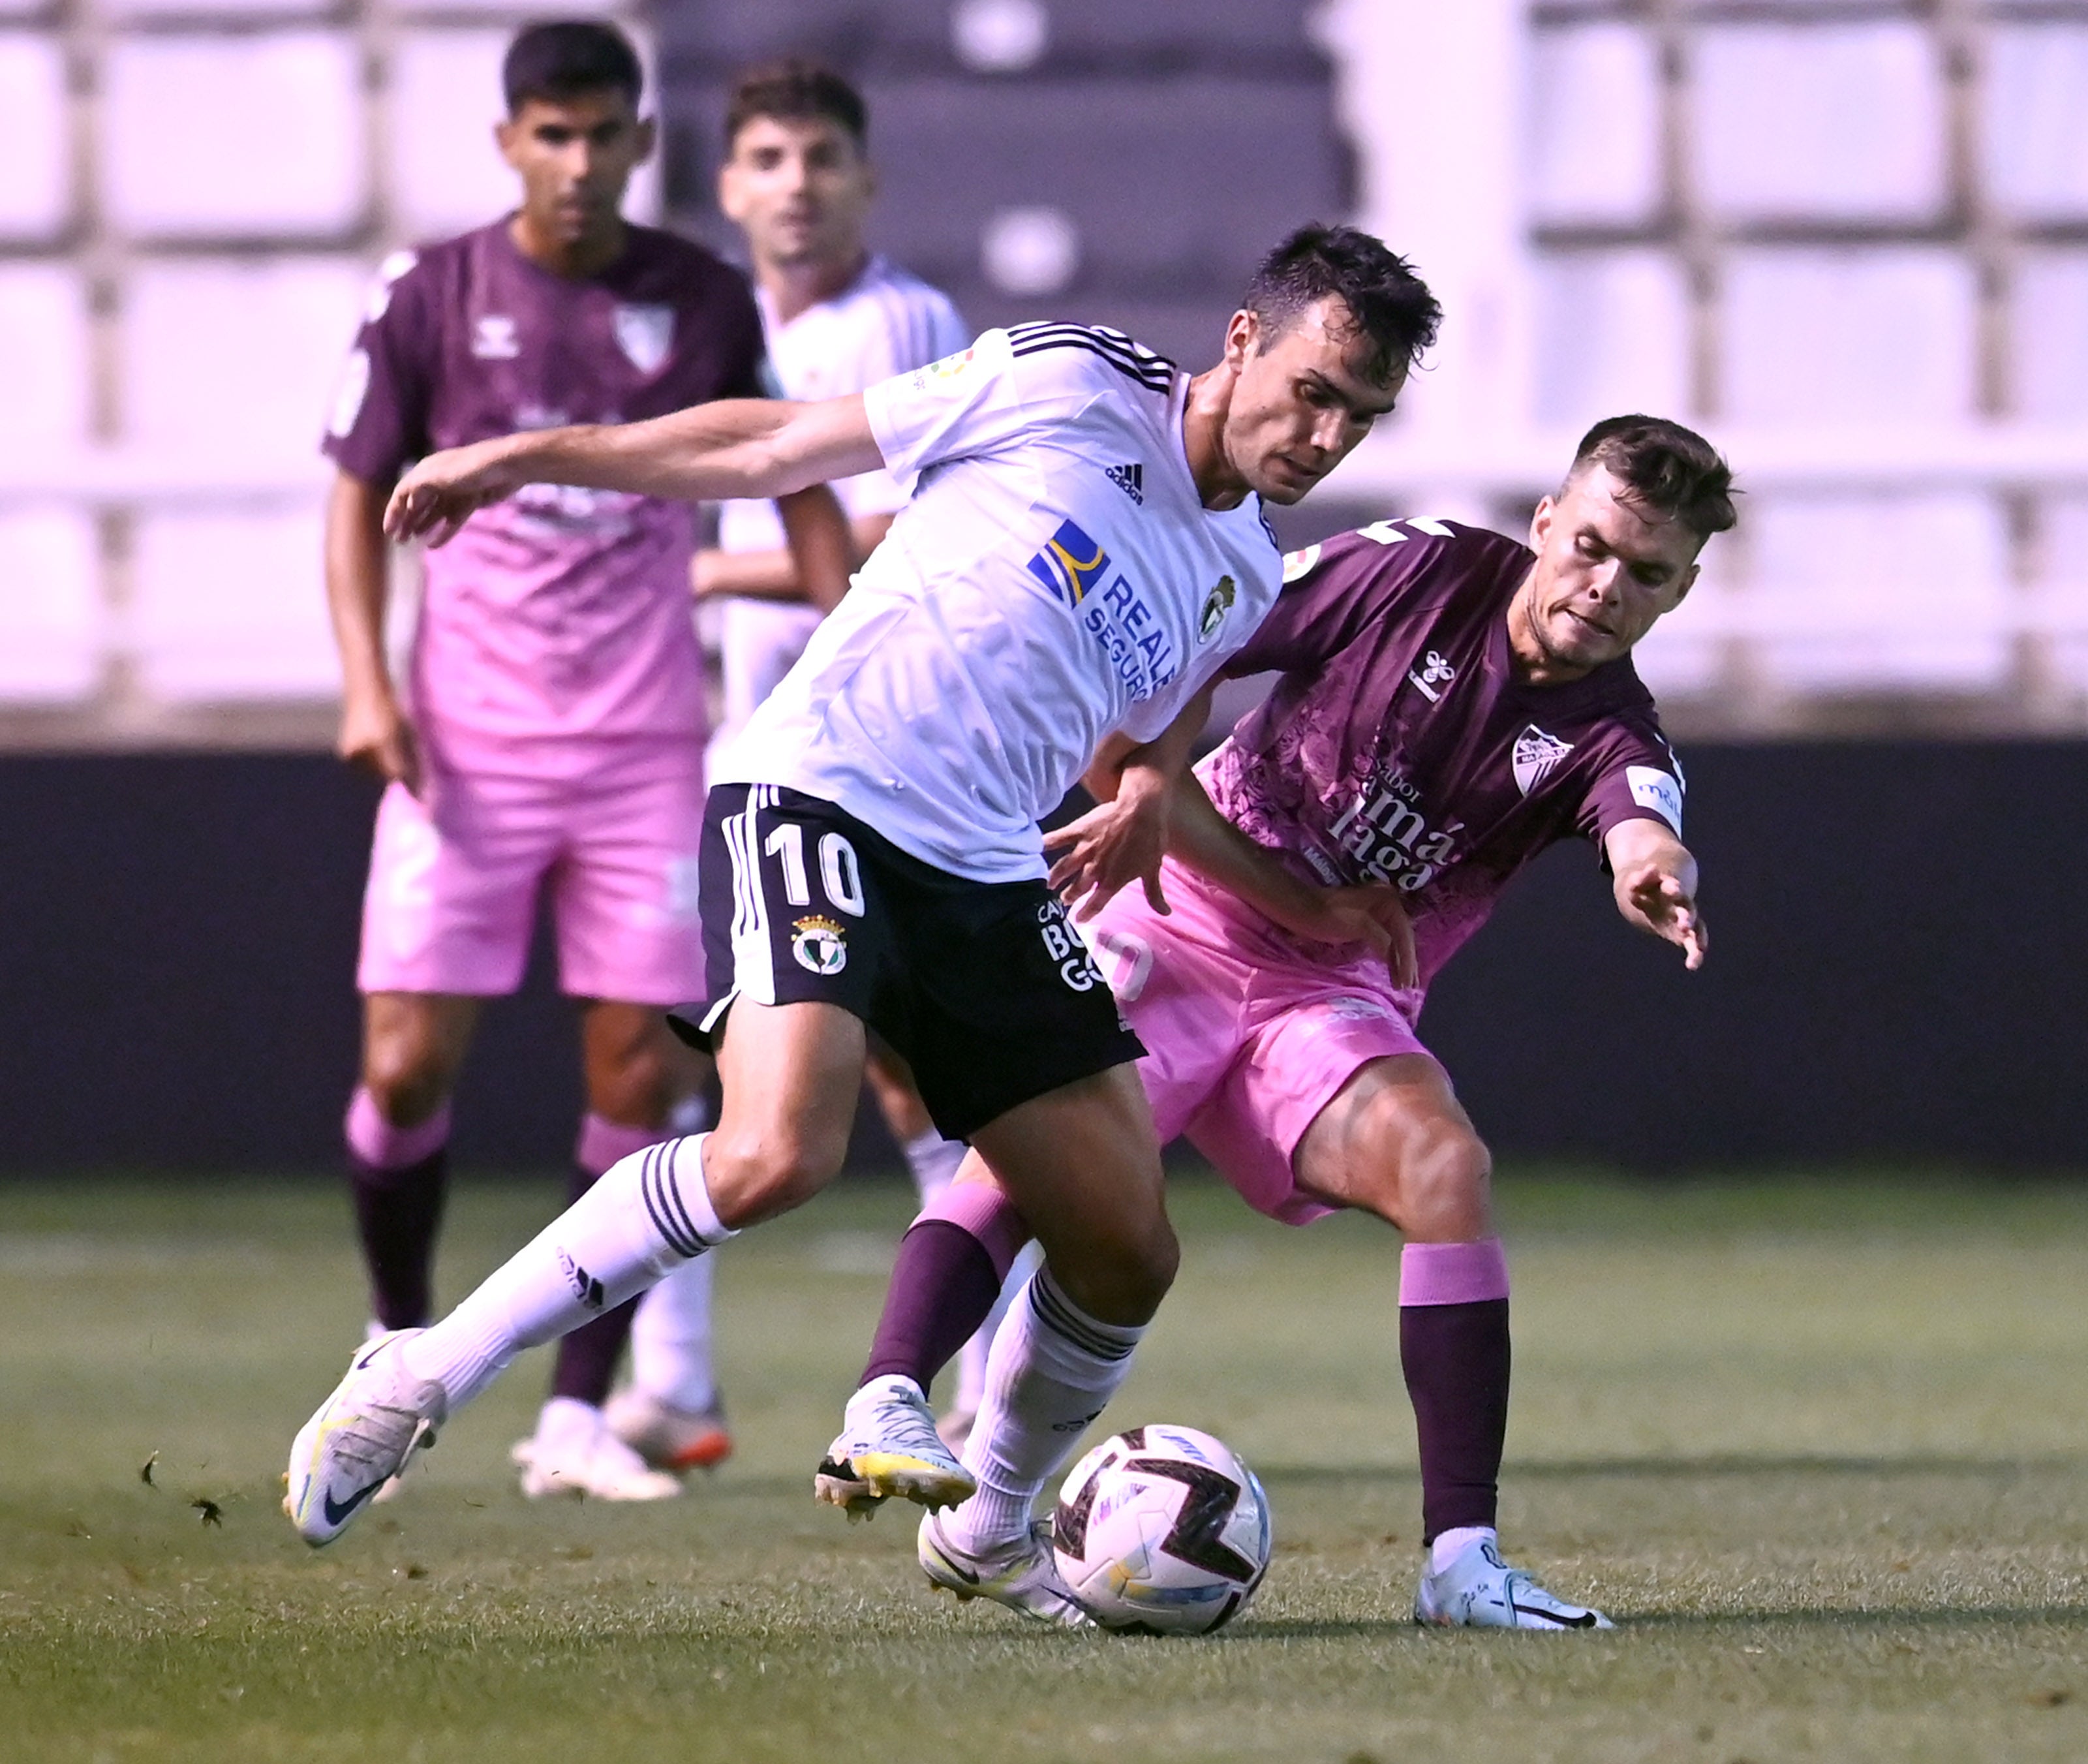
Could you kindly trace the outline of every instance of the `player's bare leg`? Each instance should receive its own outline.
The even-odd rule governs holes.
[[[1401,1359],[1414,1411],[1423,1472],[1424,1567],[1415,1608],[1416,1620],[1435,1624],[1543,1629],[1607,1627],[1602,1614],[1560,1600],[1501,1560],[1496,1539],[1498,1481],[1507,1421],[1510,1352],[1508,1272],[1491,1216],[1490,1157],[1439,1065],[1423,1054],[1374,1059],[1358,1069],[1308,1128],[1293,1158],[1299,1187],[1331,1204],[1374,1212],[1406,1234],[1401,1276]]]
[[[442,994],[374,992],[364,996],[362,1081],[349,1108],[345,1126],[353,1197],[370,1287],[373,1321],[379,1330],[419,1326],[432,1315],[431,1264],[447,1189],[450,1097],[478,1020],[480,1000]]]
[[[681,1491],[676,1478],[652,1467],[610,1427],[605,1412],[618,1364],[630,1334],[635,1299],[614,1308],[561,1338],[550,1394],[532,1436],[517,1443],[511,1455],[520,1468],[523,1492],[533,1497],[563,1495],[618,1501],[668,1499]],[[577,1135],[568,1200],[575,1201],[615,1163],[661,1141],[677,1095],[696,1081],[693,1056],[674,1038],[657,1006],[592,999],[581,1004],[581,1047],[588,1111]]]

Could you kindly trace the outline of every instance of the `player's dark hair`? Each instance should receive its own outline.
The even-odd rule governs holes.
[[[725,145],[730,155],[742,129],[756,118],[794,120],[824,119],[836,125],[852,136],[859,153],[867,148],[868,109],[859,92],[840,74],[815,61],[791,58],[759,65],[742,73],[736,83],[725,121]]]
[[[640,62],[629,40],[614,26],[597,21],[571,20],[538,24],[522,29],[509,45],[503,65],[503,90],[511,117],[532,99],[559,103],[585,92],[614,88],[627,94],[635,110],[641,98],[644,82]]]
[[[1594,425],[1580,442],[1568,480],[1599,464],[1628,488],[1632,500],[1662,516],[1679,521],[1704,539],[1731,529],[1736,522],[1731,467],[1705,438],[1671,420],[1634,413],[1607,418]]]
[[[1443,315],[1440,306],[1410,263],[1376,238],[1353,228],[1312,223],[1294,232],[1262,261],[1242,299],[1242,306],[1259,316],[1267,340],[1286,332],[1304,310],[1330,294],[1341,299],[1371,349],[1360,370],[1367,379],[1383,385],[1413,364],[1436,341]]]

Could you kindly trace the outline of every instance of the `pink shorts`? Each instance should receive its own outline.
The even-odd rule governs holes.
[[[1307,1128],[1364,1063],[1381,1057],[1427,1052],[1410,1026],[1420,996],[1394,991],[1381,960],[1353,949],[1328,948],[1328,961],[1311,961],[1255,910],[1202,886],[1170,861],[1162,879],[1170,915],[1155,914],[1136,885],[1119,893],[1085,929],[1124,1014],[1149,1051],[1138,1066],[1163,1143],[1184,1133],[1252,1207],[1285,1223],[1303,1224],[1336,1210],[1299,1189],[1292,1161]]]
[[[609,743],[588,763],[530,773],[430,766],[420,799],[394,783],[379,803],[366,898],[357,983],[361,991],[495,995],[514,992],[523,975],[541,892],[547,893],[556,929],[562,989],[570,995],[665,1006],[699,996],[704,989],[695,869],[704,805],[701,747],[691,742],[635,739]]]

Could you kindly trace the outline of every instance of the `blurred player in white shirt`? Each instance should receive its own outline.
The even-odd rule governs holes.
[[[772,370],[785,396],[806,402],[849,393],[961,351],[972,337],[948,297],[867,249],[864,233],[877,182],[866,152],[867,112],[860,95],[836,72],[810,62],[794,59],[752,68],[738,81],[725,123],[727,157],[719,178],[720,208],[746,234]],[[804,589],[772,502],[736,499],[721,506],[718,547],[697,554],[691,577],[698,597],[718,600],[725,709],[712,743],[713,761],[796,662],[827,610]],[[633,1326],[631,1385],[610,1405],[611,1427],[656,1466],[674,1469],[702,1460],[722,1425],[711,1346],[711,1261],[700,1257],[647,1295]],[[965,1147],[938,1132],[904,1063],[881,1042],[872,1042],[867,1073],[885,1120],[904,1154],[924,1204],[934,1202],[952,1182]],[[858,557],[874,551],[912,492],[914,478],[879,469],[832,485],[849,518]],[[979,1404],[992,1318],[962,1353],[944,1432],[961,1440]]]

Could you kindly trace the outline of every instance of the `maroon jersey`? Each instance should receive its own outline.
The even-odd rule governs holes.
[[[1684,780],[1647,691],[1625,657],[1571,683],[1536,687],[1517,679],[1508,643],[1506,609],[1535,559],[1527,547],[1494,533],[1436,520],[1382,521],[1286,559],[1286,585],[1270,614],[1226,670],[1236,677],[1280,670],[1273,693],[1198,769],[1216,805],[1229,820],[1323,884],[1390,882],[1408,897],[1423,985],[1486,919],[1509,878],[1548,846],[1575,833],[1597,841],[1623,820],[1650,817],[1680,831]]]
[[[338,394],[324,449],[346,472],[387,485],[413,460],[432,452],[529,429],[647,419],[717,397],[762,396],[764,343],[758,310],[743,277],[707,251],[664,232],[632,225],[618,261],[583,280],[560,278],[521,255],[504,221],[388,260]],[[700,741],[704,722],[702,666],[689,609],[687,570],[695,533],[690,506],[625,494],[537,484],[472,516],[450,545],[428,553],[412,677],[417,716],[441,743],[513,757],[517,737],[666,735]]]

